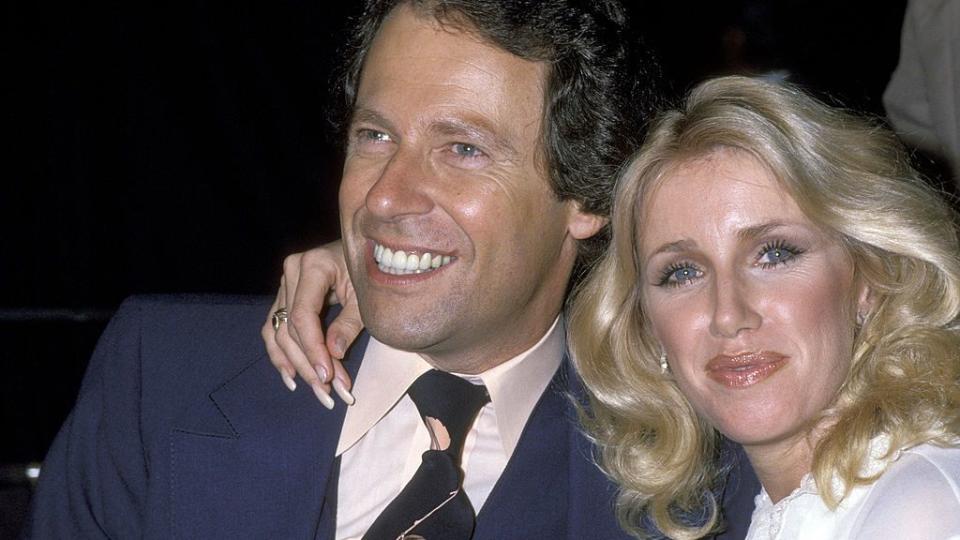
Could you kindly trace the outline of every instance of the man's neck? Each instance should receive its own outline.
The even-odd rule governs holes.
[[[423,352],[419,355],[434,368],[444,371],[468,375],[476,375],[490,370],[539,346],[555,326],[560,317],[558,312],[552,319],[543,319],[528,327],[518,328],[512,334],[521,338],[516,340],[490,339],[474,339],[474,347],[451,347],[449,351],[445,350]]]

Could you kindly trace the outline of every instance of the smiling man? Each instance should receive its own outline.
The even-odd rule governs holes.
[[[465,492],[475,510],[483,508],[516,448],[528,419],[563,358],[562,325],[556,322],[577,254],[577,242],[595,235],[604,224],[603,217],[583,211],[578,200],[561,200],[552,192],[541,150],[547,65],[520,58],[456,26],[446,26],[413,6],[401,4],[390,12],[373,41],[364,62],[348,132],[348,143],[340,195],[341,219],[345,250],[361,311],[371,333],[355,387],[356,404],[347,411],[338,447],[341,463],[337,538],[360,537],[409,480],[431,442],[416,407],[405,393],[413,382],[430,369],[457,373],[486,388],[492,400],[480,410],[462,456]],[[495,537],[566,533],[562,506],[557,498],[553,509],[514,523],[497,520],[497,511],[477,531]],[[494,492],[491,504],[517,508],[521,500],[503,503],[537,487],[557,487],[556,498],[570,489],[532,476]],[[551,441],[570,433],[534,423],[544,432],[531,434]]]
[[[346,157],[340,193],[341,224],[349,270],[368,332],[350,352],[355,401],[351,407],[323,408],[304,387],[290,393],[279,386],[256,332],[266,302],[175,298],[134,299],[124,304],[100,342],[75,408],[49,453],[37,493],[32,524],[34,537],[261,538],[395,538],[411,534],[433,539],[619,538],[613,488],[591,461],[591,446],[578,429],[571,399],[581,391],[568,363],[561,312],[569,282],[603,248],[610,193],[618,167],[639,142],[643,121],[655,101],[649,67],[636,62],[638,51],[628,46],[623,10],[615,1],[373,1],[359,21],[344,80]],[[428,493],[445,470],[452,481],[435,503]]]

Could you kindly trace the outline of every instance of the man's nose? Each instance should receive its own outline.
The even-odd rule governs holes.
[[[378,218],[387,221],[399,219],[405,217],[429,213],[433,206],[433,201],[429,194],[434,179],[426,159],[417,152],[409,149],[400,149],[391,158],[367,193],[365,203],[369,212]]]
[[[761,314],[755,309],[755,291],[738,277],[725,278],[714,283],[714,299],[713,314],[711,322],[711,333],[716,337],[735,338],[742,332],[759,328],[762,322]]]

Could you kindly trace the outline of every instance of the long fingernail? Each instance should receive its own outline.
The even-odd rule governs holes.
[[[352,405],[355,403],[355,399],[351,392],[347,388],[345,384],[338,378],[334,378],[332,382],[332,387],[344,402],[348,405]]]
[[[321,403],[325,407],[329,410],[333,409],[335,405],[333,398],[327,393],[318,385],[312,387],[313,390],[317,398]]]
[[[295,391],[297,386],[294,380],[290,375],[285,372],[281,372],[281,377],[283,381],[286,386],[291,392]]]
[[[315,370],[317,374],[321,381],[327,382],[327,378],[328,374],[326,368],[321,365],[315,366]]]
[[[335,341],[333,354],[342,359],[345,353],[346,345],[346,340],[342,337],[338,337]]]

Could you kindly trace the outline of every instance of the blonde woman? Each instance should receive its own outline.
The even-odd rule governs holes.
[[[960,342],[956,323],[960,304],[960,270],[955,215],[915,174],[894,137],[882,128],[826,106],[792,88],[736,77],[707,81],[692,92],[682,109],[663,114],[620,180],[612,214],[613,241],[610,250],[576,296],[570,318],[571,348],[592,400],[585,422],[599,449],[602,465],[620,486],[619,506],[622,525],[639,533],[639,517],[646,512],[670,538],[698,538],[718,525],[720,516],[692,525],[679,517],[687,511],[718,506],[710,492],[722,475],[715,458],[719,434],[742,444],[762,484],[748,539],[853,538],[929,539],[960,538]]]

